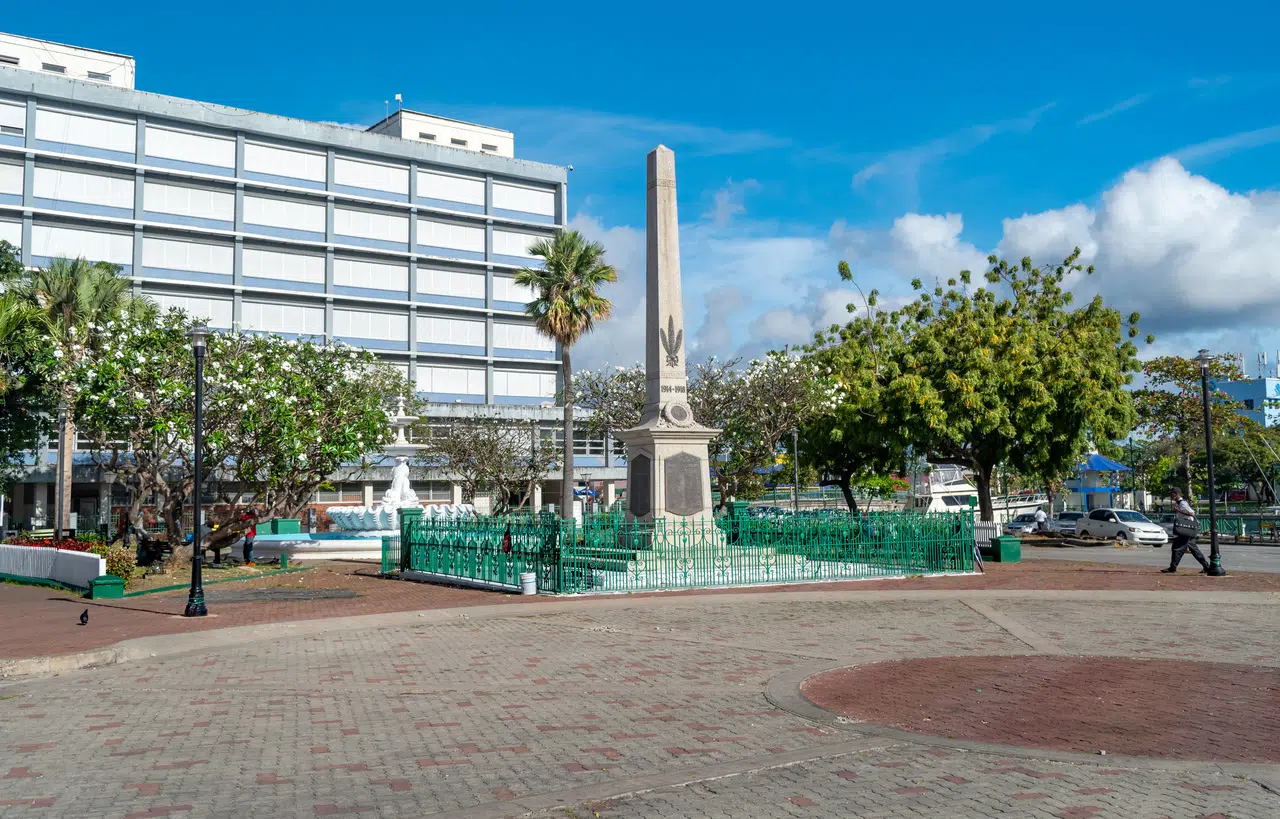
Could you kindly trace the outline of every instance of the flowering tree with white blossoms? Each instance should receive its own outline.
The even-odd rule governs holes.
[[[386,411],[409,389],[406,380],[394,369],[377,363],[372,354],[340,345],[325,345],[268,335],[215,333],[209,337],[205,373],[203,492],[214,501],[205,518],[214,529],[205,546],[217,549],[234,542],[249,524],[240,520],[245,503],[254,503],[263,518],[298,517],[320,484],[341,467],[369,465],[365,455],[380,451],[391,438]],[[85,427],[91,429],[99,464],[118,478],[138,484],[140,499],[154,492],[164,513],[170,543],[181,542],[180,512],[193,487],[194,362],[186,334],[193,320],[177,309],[158,317],[154,311],[136,310],[108,323],[102,356],[83,360],[76,369],[78,401]]]
[[[210,337],[207,372],[205,473],[212,479],[206,489],[218,505],[209,522],[218,527],[210,539],[213,549],[238,538],[248,523],[240,521],[237,507],[251,498],[264,519],[299,516],[322,482],[341,467],[370,467],[369,453],[378,453],[393,439],[386,412],[411,389],[406,379],[392,367],[379,363],[372,353],[335,343],[327,345],[269,335],[217,333]]]
[[[97,355],[78,357],[69,371],[68,385],[81,423],[81,433],[91,442],[91,457],[100,468],[134,490],[129,520],[138,522],[144,504],[155,496],[171,544],[180,541],[181,508],[192,487],[191,475],[182,465],[190,463],[193,401],[193,365],[186,334],[193,322],[181,310],[158,314],[152,304],[136,302],[100,328],[100,348]]]

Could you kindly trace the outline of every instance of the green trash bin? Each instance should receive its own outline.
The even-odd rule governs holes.
[[[1004,535],[991,538],[989,546],[982,549],[984,559],[999,563],[1021,562],[1021,540],[1015,537]]]
[[[122,599],[124,595],[124,580],[119,577],[107,574],[90,580],[89,591],[89,597],[94,600],[109,599]]]

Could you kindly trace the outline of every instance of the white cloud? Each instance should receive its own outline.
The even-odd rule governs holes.
[[[1143,104],[1151,98],[1151,94],[1143,93],[1125,99],[1105,109],[1086,116],[1077,121],[1076,125],[1081,126],[1102,120]]]
[[[941,163],[951,156],[964,154],[974,150],[997,136],[1007,133],[1025,133],[1033,129],[1045,113],[1055,106],[1053,102],[1032,110],[1023,116],[991,123],[974,125],[918,145],[889,152],[863,167],[854,175],[852,183],[856,190],[877,179],[891,180],[897,183],[913,205],[917,199],[920,174],[925,167]]]
[[[1143,330],[1157,333],[1159,343],[1143,353],[1194,351],[1199,346],[1244,352],[1280,344],[1270,325],[1280,305],[1280,195],[1269,192],[1234,193],[1168,158],[1130,172],[1100,195],[1094,208],[1082,203],[1005,220],[996,253],[1013,261],[1029,255],[1038,263],[1057,262],[1078,245],[1098,273],[1074,286],[1081,298],[1100,293],[1121,313],[1141,312]],[[899,307],[914,296],[908,283],[913,277],[944,280],[967,268],[977,276],[986,269],[986,251],[964,238],[965,221],[960,214],[903,214],[886,229],[833,224],[825,233],[755,221],[736,208],[728,220],[717,218],[723,211],[712,206],[700,219],[681,225],[683,286],[690,355],[755,356],[767,349],[810,342],[814,331],[849,321],[848,304],[864,309],[857,287],[837,280],[836,262],[847,259],[863,292],[879,289],[882,309]],[[580,366],[633,362],[644,357],[644,232],[640,227],[607,227],[581,213],[570,225],[605,243],[622,279],[610,294],[616,305],[615,317],[582,343],[575,356]]]
[[[1063,260],[1079,245],[1086,264],[1096,256],[1098,247],[1090,232],[1095,220],[1095,213],[1082,204],[1075,204],[1062,209],[1042,212],[1003,221],[1003,235],[998,252],[1004,258],[1016,260],[1029,256],[1038,262],[1051,262]]]
[[[1239,152],[1280,142],[1280,124],[1234,134],[1184,147],[1171,153],[1170,156],[1182,163],[1192,163],[1208,160],[1213,160]]]
[[[910,213],[896,219],[889,233],[893,248],[893,266],[902,273],[943,278],[953,276],[962,270],[969,270],[979,276],[987,268],[986,255],[970,243],[959,238],[964,228],[961,214],[929,215]]]
[[[735,217],[746,213],[745,199],[747,194],[759,190],[761,186],[755,179],[748,179],[736,184],[731,178],[724,186],[713,194],[710,208],[702,214],[702,218],[709,221],[715,226],[721,228],[726,227]]]

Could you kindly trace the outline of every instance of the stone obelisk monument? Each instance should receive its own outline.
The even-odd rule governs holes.
[[[661,144],[647,156],[647,255],[646,402],[639,426],[616,434],[628,449],[628,520],[681,519],[711,519],[713,514],[708,459],[708,442],[720,431],[699,426],[687,402],[687,383],[680,270],[674,153]]]

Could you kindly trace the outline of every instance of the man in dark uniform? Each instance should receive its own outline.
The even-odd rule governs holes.
[[[1178,534],[1175,526],[1171,551],[1171,565],[1161,573],[1176,573],[1179,562],[1188,550],[1200,564],[1206,574],[1209,569],[1209,564],[1202,552],[1198,548],[1195,537],[1191,536]],[[1175,489],[1171,493],[1175,513],[1181,521],[1189,520],[1198,523],[1195,513],[1189,502],[1182,496],[1179,490]]]

